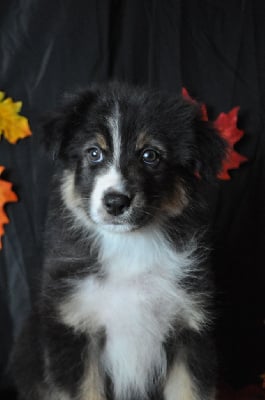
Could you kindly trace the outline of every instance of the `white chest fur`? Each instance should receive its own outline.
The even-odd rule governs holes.
[[[95,332],[101,328],[105,328],[107,340],[102,358],[104,366],[112,378],[117,398],[126,399],[127,391],[133,389],[143,396],[148,388],[148,382],[155,371],[163,376],[166,370],[166,359],[162,344],[170,330],[175,319],[180,317],[188,326],[199,330],[204,318],[203,312],[194,299],[179,287],[178,283],[182,277],[189,273],[194,264],[192,256],[194,247],[178,255],[165,240],[159,232],[147,230],[143,232],[132,232],[128,234],[104,233],[99,236],[99,260],[107,275],[101,280],[94,276],[90,276],[76,284],[70,298],[59,307],[64,322],[78,330],[84,331]]]

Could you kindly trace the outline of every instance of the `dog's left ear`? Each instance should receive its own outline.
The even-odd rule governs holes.
[[[195,126],[197,146],[196,153],[196,171],[202,179],[212,182],[216,181],[218,174],[221,170],[223,161],[226,158],[227,144],[222,138],[211,122],[202,120],[201,115],[198,115],[195,119]]]

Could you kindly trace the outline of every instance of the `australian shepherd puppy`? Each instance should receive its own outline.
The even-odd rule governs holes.
[[[214,180],[220,168],[225,152],[225,145],[213,128],[202,119],[197,106],[180,97],[116,84],[93,86],[71,97],[45,124],[45,140],[56,161],[46,233],[46,241],[42,285],[38,303],[33,306],[33,311],[18,340],[14,354],[15,379],[23,400],[214,400],[214,358],[209,332],[209,285],[203,233],[205,227],[202,217],[202,199],[204,182]]]

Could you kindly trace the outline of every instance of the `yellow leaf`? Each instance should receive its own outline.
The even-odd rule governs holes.
[[[6,203],[11,202],[17,202],[18,198],[16,194],[12,191],[12,184],[9,182],[0,179],[0,250],[2,247],[1,237],[4,235],[4,224],[10,223],[9,222],[9,220],[5,212],[4,207]],[[0,166],[0,174],[3,172],[4,168],[3,166]]]
[[[5,93],[0,91],[0,138],[2,134],[10,143],[15,144],[18,140],[26,137],[31,135],[31,131],[29,125],[28,120],[26,117],[19,115],[22,107],[22,101],[15,102],[10,98],[5,98]]]

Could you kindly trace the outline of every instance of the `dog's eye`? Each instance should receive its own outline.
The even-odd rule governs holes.
[[[142,161],[146,164],[152,165],[156,165],[159,163],[160,159],[159,154],[156,150],[152,149],[145,149],[142,153],[141,157]]]
[[[99,162],[103,161],[103,154],[101,150],[97,147],[93,147],[89,149],[88,150],[88,156],[90,161],[95,163],[99,163]]]

